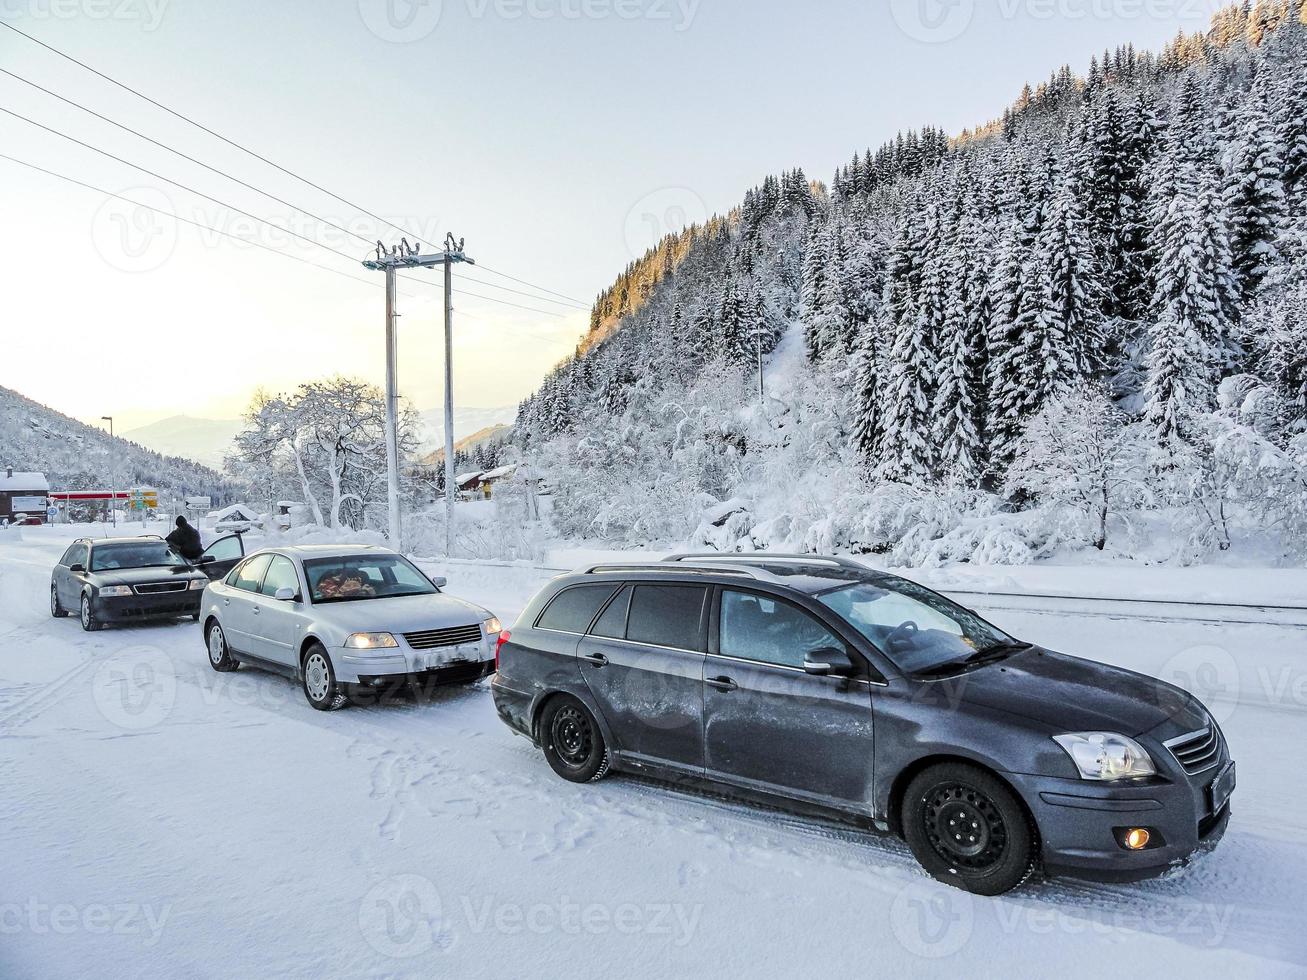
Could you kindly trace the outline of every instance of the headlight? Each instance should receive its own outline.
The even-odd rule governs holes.
[[[483,631],[485,636],[497,636],[502,630],[502,625],[500,621],[497,617],[491,617],[483,622]]]
[[[131,596],[133,593],[131,587],[125,586],[111,586],[98,589],[98,595],[101,597],[118,597]]]
[[[393,634],[381,632],[354,633],[346,639],[344,646],[349,649],[366,650],[399,647]]]
[[[202,580],[198,579],[190,581],[188,589],[192,591],[203,590],[208,583],[207,579]]]
[[[1148,753],[1133,739],[1116,733],[1100,732],[1060,734],[1053,738],[1070,756],[1080,772],[1081,778],[1089,780],[1108,780],[1155,775],[1156,768]]]

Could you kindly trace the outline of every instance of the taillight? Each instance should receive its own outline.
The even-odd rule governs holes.
[[[505,629],[499,633],[495,650],[495,666],[496,672],[499,672],[501,651],[504,645],[511,639],[511,635],[510,631]]]

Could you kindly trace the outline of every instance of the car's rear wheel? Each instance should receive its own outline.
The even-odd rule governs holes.
[[[102,628],[102,624],[97,620],[89,594],[84,593],[81,598],[80,609],[80,621],[83,629],[88,632],[98,631]]]
[[[209,624],[206,640],[210,664],[213,670],[220,672],[228,672],[236,670],[239,666],[239,662],[232,658],[224,633],[219,623],[215,621]]]
[[[327,711],[337,710],[346,704],[347,698],[336,681],[332,664],[326,649],[319,644],[313,644],[306,653],[302,673],[302,685],[305,695],[311,706],[318,710]]]
[[[903,799],[902,822],[906,839],[919,863],[935,878],[976,894],[991,896],[1005,893],[1023,883],[1034,870],[1036,859],[1036,833],[1028,814],[1015,794],[998,778],[980,767],[959,763],[945,763],[926,769],[911,781]]]
[[[57,587],[52,583],[50,591],[50,607],[51,615],[56,618],[65,618],[69,615],[68,611],[63,609],[59,601]]]
[[[544,754],[552,769],[563,778],[573,782],[582,783],[597,781],[607,774],[610,762],[609,751],[597,722],[582,702],[569,695],[559,695],[546,704],[541,716],[540,725],[541,740]]]

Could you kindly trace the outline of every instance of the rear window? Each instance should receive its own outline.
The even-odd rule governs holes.
[[[567,589],[553,599],[535,623],[538,628],[581,634],[586,632],[599,609],[616,591],[617,585],[584,586]]]
[[[701,620],[706,590],[703,586],[642,585],[635,587],[629,610],[626,638],[632,641],[693,651],[701,650]]]

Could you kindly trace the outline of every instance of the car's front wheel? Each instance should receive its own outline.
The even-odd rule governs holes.
[[[540,719],[541,742],[545,756],[552,769],[563,778],[573,782],[582,783],[597,781],[607,774],[610,762],[609,752],[602,734],[594,717],[581,701],[569,695],[559,695],[546,704]]]
[[[80,605],[80,621],[83,629],[88,632],[98,631],[102,628],[102,624],[96,618],[92,602],[89,594],[83,593]]]
[[[69,615],[68,611],[63,609],[59,600],[57,588],[53,583],[50,590],[50,609],[52,617],[57,618],[65,618]]]
[[[231,657],[230,650],[225,639],[225,635],[219,623],[215,621],[209,625],[207,636],[207,646],[210,664],[213,670],[220,672],[227,672],[234,671],[239,667],[239,663]]]
[[[1023,883],[1034,870],[1036,859],[1036,832],[1021,802],[1000,779],[980,767],[959,763],[945,763],[925,769],[911,781],[903,799],[902,822],[905,837],[919,863],[935,878],[976,894],[990,896],[1002,894]]]
[[[337,683],[330,658],[325,648],[315,643],[309,649],[305,657],[302,673],[302,685],[305,695],[311,706],[318,710],[329,711],[337,710],[345,705],[347,701],[346,696]]]

